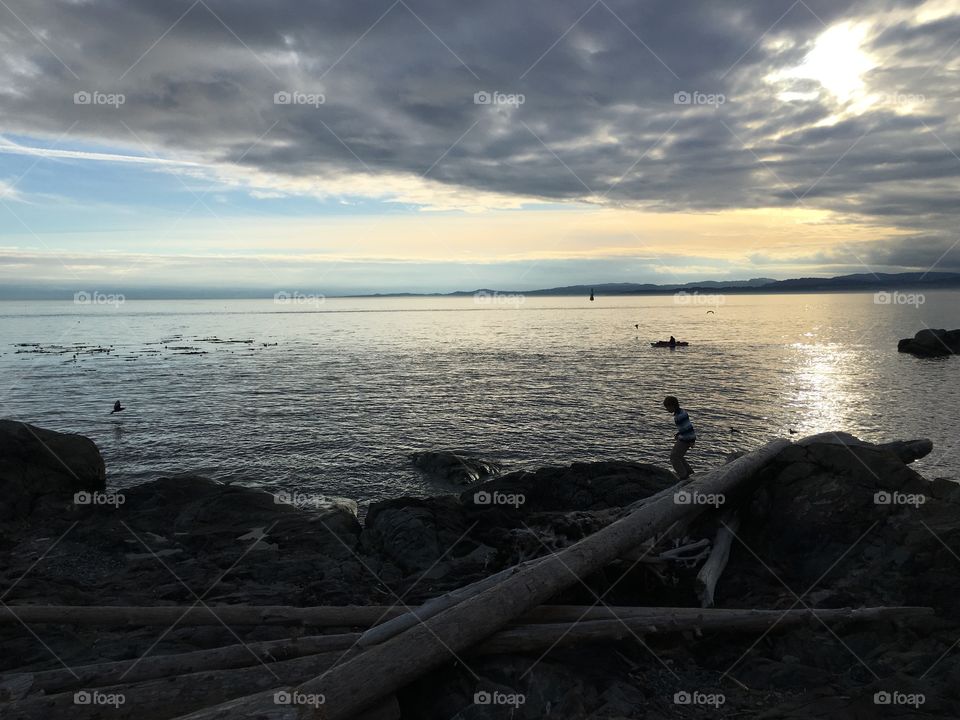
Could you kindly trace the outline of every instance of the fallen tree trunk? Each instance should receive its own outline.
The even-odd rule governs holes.
[[[158,678],[182,675],[208,670],[223,670],[288,660],[305,656],[345,650],[353,646],[360,637],[359,633],[313,636],[231,645],[217,648],[95,664],[30,673],[15,673],[0,675],[0,689],[15,678],[21,678],[28,692],[51,692],[88,687],[98,687],[123,683],[128,684]]]
[[[369,629],[362,634],[358,643],[362,648],[381,643],[461,602],[493,587],[520,570],[538,563],[545,558],[535,558],[513,567],[507,568],[493,575],[452,591],[442,596],[428,600],[418,608],[413,609],[386,622]]]
[[[695,582],[697,594],[703,608],[713,608],[716,585],[727,565],[733,540],[740,523],[739,515],[735,512],[728,512],[723,515],[715,537],[714,543],[709,556],[697,575]]]
[[[205,707],[212,702],[221,702],[247,694],[252,690],[268,689],[280,682],[294,684],[312,676],[318,667],[329,667],[343,658],[343,652],[314,655],[271,664],[269,670],[260,665],[226,671],[218,670],[192,673],[172,678],[164,678],[138,683],[108,686],[90,686],[77,693],[71,691],[45,696],[36,696],[6,705],[3,709],[3,720],[45,720],[68,717],[73,720],[165,720],[174,715]],[[395,698],[388,697],[378,706],[374,706],[362,717],[377,720],[400,717]],[[284,696],[278,695],[276,708],[291,707],[283,704]]]
[[[43,671],[6,673],[0,676],[0,698],[3,688],[18,688],[17,697],[40,692],[49,694],[76,689],[134,683],[204,671],[227,670],[267,663],[274,663],[305,656],[346,650],[360,644],[361,633],[345,633],[228,645],[212,649],[145,657],[140,659],[116,661]],[[545,606],[538,607],[518,618],[518,625],[578,623],[587,621],[622,620],[638,621],[667,633],[671,629],[688,629],[702,623],[704,627],[722,627],[729,621],[733,629],[739,627],[736,623],[748,614],[753,618],[758,611],[718,609],[704,610],[696,608],[582,606]]]
[[[52,693],[75,689],[133,683],[203,671],[225,670],[267,663],[281,662],[299,657],[346,650],[358,645],[359,632],[333,635],[314,636],[232,645],[212,649],[87,665],[66,669],[58,669],[28,673],[7,673],[0,676],[0,688],[17,686],[19,695],[39,692]],[[554,625],[608,620],[637,622],[643,625],[647,632],[666,632],[696,628],[743,630],[755,629],[761,618],[783,615],[780,611],[654,607],[566,606],[545,606],[536,608],[518,619],[518,628],[547,624]],[[887,615],[899,613],[912,614],[917,610],[912,608],[885,608]],[[477,653],[487,652],[486,646],[478,646]],[[824,617],[840,611],[824,610]],[[800,611],[796,611],[786,618],[799,617]],[[509,629],[497,634],[494,638],[513,631]]]
[[[17,696],[40,692],[49,694],[67,690],[135,683],[160,678],[213,670],[226,670],[266,663],[280,662],[299,657],[346,650],[360,644],[361,633],[345,633],[236,644],[210,649],[162,655],[35,672],[14,672],[0,675],[0,698],[3,688],[18,688]],[[538,607],[518,618],[518,624],[529,625],[543,623],[557,624],[620,619],[640,620],[657,627],[666,622],[678,626],[718,618],[733,618],[745,611],[711,610],[705,612],[696,608],[581,606],[545,606]]]
[[[810,622],[817,622],[816,618],[828,623],[888,620],[912,620],[933,617],[933,608],[917,607],[878,607],[857,609],[750,610],[737,609],[725,610],[685,609],[681,612],[671,609],[658,615],[617,617],[570,623],[547,623],[519,626],[502,630],[475,648],[470,654],[498,654],[536,651],[600,640],[617,640],[646,635],[672,632],[713,630],[758,632],[767,630],[775,626],[784,628]]]
[[[757,632],[815,622],[817,618],[827,623],[888,620],[914,620],[933,616],[933,609],[916,607],[809,610],[706,610],[694,608],[659,608],[559,607],[552,609],[552,616],[572,621],[517,626],[503,630],[471,650],[470,655],[480,655],[537,652],[594,641],[616,641],[650,634],[686,631],[742,631]],[[260,665],[240,669],[203,671],[167,678],[127,684],[85,683],[84,692],[124,698],[116,708],[110,706],[109,717],[113,720],[158,720],[247,694],[252,690],[270,688],[278,679],[293,684],[309,679],[317,670],[359,655],[360,650],[350,648],[345,652],[325,653],[273,663],[266,669]],[[105,714],[102,704],[76,704],[72,691],[31,697],[6,705],[4,720],[45,720],[50,717],[70,717],[74,720],[97,720]],[[274,710],[283,716],[284,705],[276,702]]]
[[[210,720],[214,718],[249,718],[266,715],[276,718],[321,717],[331,720],[345,720],[408,684],[426,672],[488,637],[525,612],[549,599],[558,592],[604,566],[632,548],[688,516],[697,515],[709,506],[698,502],[678,503],[670,496],[663,496],[610,525],[536,564],[515,573],[499,584],[452,607],[317,677],[291,689],[304,694],[323,695],[327,700],[318,713],[302,707],[280,708],[273,702],[273,692],[259,693],[190,714],[191,720]],[[688,492],[707,497],[727,494],[765,465],[791,443],[779,439],[724,466],[703,474],[684,487]]]
[[[278,625],[328,627],[368,627],[404,614],[404,608],[392,606],[319,606],[315,607],[211,605],[208,609],[202,606],[187,608],[175,606],[140,607],[136,606],[60,606],[26,605],[0,605],[0,623],[33,624],[46,623],[108,626],[169,626],[175,623],[182,626],[213,625],[248,626]]]

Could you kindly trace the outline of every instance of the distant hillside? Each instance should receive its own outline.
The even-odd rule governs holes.
[[[321,287],[287,288],[304,293],[332,297],[463,297],[482,292],[531,296],[589,296],[592,289],[597,297],[668,294],[681,291],[720,294],[811,292],[829,292],[928,289],[960,289],[960,272],[909,272],[905,273],[860,273],[828,278],[811,277],[780,280],[757,278],[746,280],[704,281],[664,284],[642,283],[608,283],[586,284],[532,290],[480,289],[447,293],[330,293]],[[261,288],[137,286],[110,285],[109,292],[123,295],[128,300],[155,299],[262,299],[275,295],[276,290]],[[50,285],[23,285],[0,283],[0,300],[70,300],[79,288]]]
[[[761,278],[739,281],[703,281],[680,284],[605,283],[590,285],[577,285],[535,290],[513,291],[482,289],[449,293],[453,296],[471,295],[483,292],[515,293],[527,296],[573,296],[594,294],[603,296],[626,295],[662,294],[680,291],[692,292],[729,293],[825,292],[955,288],[960,288],[960,273],[944,272],[911,272],[907,273],[860,273],[827,278],[800,278],[784,280]]]

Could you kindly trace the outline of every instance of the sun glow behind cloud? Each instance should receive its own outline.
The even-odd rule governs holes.
[[[767,76],[766,80],[771,83],[787,87],[778,93],[777,98],[785,102],[800,100],[828,99],[844,109],[834,121],[842,114],[860,111],[871,105],[864,76],[877,65],[877,61],[864,49],[865,42],[871,30],[871,23],[847,21],[829,27],[817,37],[801,63],[794,67],[776,71]],[[803,88],[803,81],[813,81],[820,89],[791,89],[792,84]]]

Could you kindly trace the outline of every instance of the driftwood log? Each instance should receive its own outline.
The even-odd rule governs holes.
[[[513,627],[501,631],[474,648],[475,654],[494,654],[538,651],[599,640],[610,641],[670,632],[693,631],[763,632],[775,627],[784,628],[805,623],[819,623],[818,619],[828,623],[888,620],[910,621],[927,619],[934,616],[933,608],[917,607],[876,607],[856,609],[805,609],[788,611],[740,609],[661,609],[661,615],[643,615],[587,620],[576,623],[545,623]]]
[[[72,668],[0,675],[0,689],[18,687],[22,694],[41,692],[49,694],[66,690],[134,683],[154,679],[214,670],[227,670],[337,652],[341,655],[359,644],[360,633],[343,633],[231,645],[213,649],[86,665]],[[779,625],[789,627],[812,615],[806,610],[793,610],[788,613],[774,610],[677,608],[671,607],[615,607],[599,606],[541,606],[521,617],[518,625],[501,631],[487,642],[473,649],[470,654],[487,654],[510,644],[510,638],[547,637],[549,632],[540,633],[540,626],[575,628],[584,623],[611,622],[632,627],[642,627],[645,634],[693,630],[739,631],[766,630],[770,622],[781,618]],[[826,621],[913,618],[931,614],[928,608],[871,608],[856,610],[817,610],[817,615]],[[517,641],[508,651],[540,650],[549,647]],[[571,641],[593,639],[573,632],[568,636]],[[617,632],[597,636],[613,639]],[[612,631],[618,631],[616,625],[609,625]]]
[[[257,626],[271,625],[327,627],[368,627],[406,613],[405,608],[392,606],[320,606],[316,607],[212,605],[208,608],[200,606],[187,608],[175,606],[139,607],[123,606],[77,606],[7,605],[0,605],[0,623],[31,624],[46,623],[109,626],[169,626],[173,625],[190,626],[202,625]]]
[[[514,567],[507,568],[493,575],[457,589],[437,598],[430,599],[418,608],[412,609],[384,623],[371,628],[362,634],[359,640],[359,646],[366,647],[381,643],[463,601],[495,586],[520,569],[532,566],[542,561],[545,558],[534,558]]]
[[[358,634],[336,636],[347,650],[323,653],[271,663],[267,668],[258,663],[245,668],[217,669],[211,668],[138,682],[116,683],[113,663],[76,669],[84,682],[79,686],[55,687],[50,680],[59,676],[49,673],[22,674],[31,683],[26,692],[47,694],[24,697],[3,707],[3,720],[45,720],[51,717],[70,717],[74,720],[96,720],[105,716],[104,706],[75,704],[74,690],[123,698],[123,703],[109,709],[109,717],[116,720],[160,720],[249,694],[251,690],[269,689],[279,680],[294,685],[312,677],[319,668],[328,668],[362,652],[353,646]],[[517,626],[503,630],[471,650],[470,656],[544,651],[594,641],[616,641],[660,633],[688,631],[734,631],[757,632],[821,621],[828,623],[889,620],[921,620],[933,616],[933,609],[912,607],[809,610],[742,610],[738,609],[567,607],[558,606],[545,615],[560,621]],[[93,676],[93,668],[106,667],[113,675],[105,674],[99,682]],[[15,686],[16,676],[5,676],[1,685]]]
[[[29,692],[53,692],[70,689],[132,683],[159,678],[183,675],[208,670],[223,670],[279,662],[305,656],[315,656],[330,652],[342,652],[353,646],[360,637],[359,633],[344,633],[238,644],[204,650],[144,657],[134,660],[115,661],[29,673],[13,673],[0,675],[0,689],[12,683],[15,677],[29,678]]]
[[[716,585],[728,562],[733,541],[740,524],[740,518],[738,513],[734,511],[728,511],[722,516],[709,557],[699,571],[695,581],[697,593],[703,608],[711,608],[714,604]]]
[[[530,609],[550,599],[560,591],[613,561],[631,548],[663,532],[682,519],[698,515],[709,506],[697,503],[677,503],[668,495],[645,505],[610,525],[534,565],[515,572],[499,584],[460,603],[296,687],[282,686],[190,714],[190,720],[249,718],[268,716],[277,720],[311,717],[344,720],[356,714],[488,637]],[[791,444],[779,439],[720,468],[702,474],[684,487],[690,492],[711,495],[727,495]],[[280,690],[325,697],[325,704],[319,708],[275,705],[272,694]]]

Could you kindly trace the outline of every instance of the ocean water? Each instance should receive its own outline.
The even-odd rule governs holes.
[[[359,501],[451,491],[422,477],[406,459],[412,450],[452,448],[503,462],[509,470],[598,459],[629,459],[666,464],[674,429],[660,402],[665,394],[678,395],[698,430],[699,440],[689,457],[695,468],[719,463],[730,450],[749,449],[773,438],[841,429],[873,441],[930,436],[936,448],[917,468],[928,477],[960,477],[960,359],[921,360],[896,352],[896,341],[926,327],[960,327],[960,292],[941,291],[879,304],[873,294],[836,294],[620,297],[475,297],[254,300],[128,301],[122,303],[0,302],[0,415],[94,438],[104,454],[111,486],[121,487],[168,474],[188,472],[284,490],[350,497]],[[649,341],[673,335],[691,345],[673,350],[652,348]],[[109,414],[117,398],[127,410]]]

